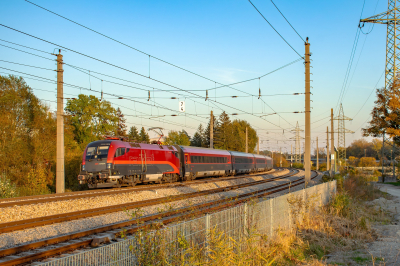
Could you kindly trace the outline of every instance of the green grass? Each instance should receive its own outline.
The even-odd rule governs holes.
[[[358,257],[353,257],[352,259],[356,262],[360,264],[361,263],[363,263],[371,260],[371,258],[369,258],[357,256]]]
[[[390,184],[396,186],[400,186],[400,181],[396,182],[388,182],[384,184]]]

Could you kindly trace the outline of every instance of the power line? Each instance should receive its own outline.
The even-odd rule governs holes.
[[[358,41],[360,33],[360,29],[361,28],[357,27],[356,35],[354,40],[352,49],[348,64],[343,83],[342,87],[337,104],[335,108],[336,111],[338,106],[342,101],[343,96],[351,70],[352,65],[356,50],[357,49]],[[365,4],[365,0],[364,1],[360,15],[360,19],[361,19],[363,11]]]
[[[28,65],[14,62],[6,61],[7,60],[2,60],[0,59],[1,62],[3,62],[19,65],[29,67],[40,69],[44,70],[53,71],[57,71],[53,69],[43,68],[41,67]]]
[[[211,79],[196,73],[184,68],[178,66],[169,62],[142,51],[129,45],[115,39],[97,31],[81,24],[68,18],[61,15],[52,11],[27,0],[24,0],[27,2],[46,11],[64,19],[73,23],[88,30],[100,35],[104,37],[136,51],[145,55],[149,57],[149,61],[151,57],[152,58],[169,65],[199,77],[213,82],[217,84],[224,84],[215,81]],[[149,71],[150,69],[150,60],[149,62]],[[150,75],[150,70],[149,73]]]
[[[185,91],[196,96],[200,96],[196,94],[177,87],[175,86],[159,80],[144,76],[144,75],[138,73],[116,65],[96,58],[68,48],[51,42],[38,37],[32,35],[2,24],[0,24],[0,26],[7,28],[20,33],[28,36],[42,41],[59,47],[78,54],[89,58],[97,61],[117,68],[134,74],[154,81],[164,85],[178,89],[182,91]],[[228,107],[236,110],[242,112],[252,115],[251,113],[243,111],[243,110],[218,102],[217,101],[210,98],[208,102],[214,103]],[[260,117],[263,120],[275,126],[284,129],[278,125]]]
[[[168,90],[156,88],[154,86],[150,86],[135,82],[123,79],[113,76],[91,70],[76,66],[66,63],[63,64],[66,65],[100,80],[114,84],[124,86],[128,86],[123,84],[113,82],[99,78],[90,74],[93,73],[109,77],[119,80],[131,83],[150,88],[166,92],[180,91],[182,90]],[[245,93],[251,96],[252,94],[247,93],[235,88],[231,87],[230,86],[251,81],[256,80],[271,74],[275,72],[291,65],[302,60],[301,58],[300,58],[276,69],[265,74],[259,77],[254,78],[234,83],[221,86],[208,89],[209,90],[213,90],[224,87],[228,87],[237,91]],[[47,58],[18,49],[0,44],[2,46],[32,55],[40,57],[48,60],[55,61],[55,60]],[[37,49],[15,43],[9,42],[10,43],[30,49],[41,51]],[[145,91],[147,90],[135,87],[129,86],[129,87]],[[200,90],[185,90],[188,91],[207,91],[204,89]],[[201,96],[197,98],[205,98]],[[82,70],[88,71],[87,73],[83,71]],[[182,95],[181,93],[177,95]],[[257,95],[253,95],[254,96],[259,96]],[[43,52],[46,53],[48,52]]]
[[[1,41],[6,42],[12,44],[23,47],[29,49],[30,49],[44,53],[52,55],[51,54],[51,53],[37,49],[22,45],[18,44],[8,41],[1,39],[0,40]]]
[[[19,73],[21,73],[27,75],[36,77],[45,80],[37,80],[40,81],[54,83],[55,85],[56,81],[54,80],[53,80],[30,74],[14,70],[8,69],[9,68],[0,67],[0,68],[5,69]],[[83,87],[67,83],[64,83],[65,86],[74,88],[78,89],[82,89],[94,92],[96,92],[100,93],[101,92],[93,89],[90,89]],[[151,104],[133,100],[128,97],[121,97],[124,99],[128,100],[142,104],[150,106],[152,106]],[[276,126],[278,127],[280,127],[266,120],[261,117],[254,115],[255,116]],[[118,97],[120,96],[118,95],[108,93],[104,93],[104,94]],[[156,107],[159,108],[165,109],[171,111],[175,112],[174,111],[174,110],[164,107]],[[192,114],[187,114],[191,116],[196,116],[200,118],[205,119],[200,116]],[[242,113],[247,114],[249,114],[250,113],[244,112]],[[203,122],[198,120],[193,118],[195,120],[201,122]],[[260,130],[264,130],[266,129],[262,129]]]
[[[0,46],[7,47],[7,48],[15,50],[21,52],[32,55],[38,57],[49,60],[53,61],[57,61],[56,60],[48,58],[38,55],[28,52],[21,50],[11,47],[1,44],[0,45]]]
[[[305,41],[296,30],[286,18],[283,14],[275,4],[272,0],[271,1],[272,3],[283,17],[291,27],[293,29],[303,42],[305,42]]]
[[[286,40],[272,25],[264,16],[250,0],[248,0],[250,3],[263,18],[272,28],[285,42],[298,56],[304,59],[288,42]]]
[[[382,77],[385,72],[384,70],[380,77],[378,81],[374,87],[371,91],[371,92],[367,98],[366,100],[358,111],[353,117],[353,119],[356,117],[365,105],[369,99],[370,97],[377,87],[377,86],[380,81]]]

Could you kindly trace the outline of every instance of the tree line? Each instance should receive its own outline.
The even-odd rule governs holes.
[[[56,150],[56,112],[51,112],[48,106],[38,99],[22,77],[12,76],[0,76],[0,193],[0,197],[12,196],[20,196],[49,193],[55,190]],[[90,142],[102,139],[106,135],[124,136],[134,142],[149,143],[150,138],[144,127],[139,128],[134,125],[127,130],[126,119],[119,108],[114,108],[111,103],[91,95],[80,94],[77,98],[67,100],[64,111],[65,180],[66,191],[82,189],[77,180],[84,150]],[[249,152],[254,152],[257,142],[257,133],[245,120],[230,120],[229,116],[224,112],[218,118],[214,117],[214,148],[238,151],[245,151],[245,134],[247,126],[248,136]],[[170,131],[165,138],[165,144],[190,145],[200,147],[209,147],[210,143],[210,121],[205,129],[201,123],[192,138],[185,130],[177,131]]]

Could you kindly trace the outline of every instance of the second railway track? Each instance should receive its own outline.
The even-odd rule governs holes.
[[[156,220],[164,224],[172,223],[186,218],[199,216],[206,212],[217,211],[246,201],[252,198],[258,198],[267,196],[285,190],[290,189],[290,186],[297,186],[304,183],[304,179],[300,178],[276,186],[258,190],[254,192],[246,193],[232,197],[225,198],[188,207],[184,207],[179,209],[156,214],[139,218],[140,221],[136,220],[110,225],[82,232],[54,238],[0,251],[0,257],[16,254],[22,252],[20,256],[13,256],[8,259],[0,261],[1,266],[17,265],[22,264],[52,256],[72,250],[88,246],[92,243],[92,239],[83,237],[98,233],[107,232],[115,235],[119,235],[122,228],[133,226],[127,229],[126,233],[131,234],[142,228],[148,226],[152,221]],[[58,243],[63,243],[47,250],[41,249],[36,251],[24,252],[33,249],[37,249],[44,246],[57,244]],[[319,175],[315,171],[313,179]],[[291,175],[296,174],[292,172]]]
[[[233,180],[249,176],[269,174],[279,172],[284,170],[273,171],[275,170],[271,170],[266,172],[262,172],[244,175],[240,175],[232,177],[212,178],[201,179],[190,181],[177,182],[171,183],[148,185],[140,185],[136,187],[117,189],[109,189],[105,190],[101,189],[97,190],[80,191],[74,192],[70,192],[59,194],[50,194],[16,198],[9,198],[0,200],[0,208],[4,208],[9,207],[51,202],[85,198],[126,193],[143,191],[151,189],[169,188],[187,186],[187,185],[200,184],[212,182],[219,181]]]
[[[120,204],[97,208],[60,214],[53,215],[15,221],[0,224],[0,233],[6,233],[40,226],[44,226],[50,224],[86,218],[119,211],[145,207],[160,204],[164,204],[184,199],[188,199],[232,190],[261,184],[267,183],[295,175],[296,171],[292,171],[291,173],[284,175],[262,180],[224,187],[196,192],[188,193],[152,199],[129,203]]]

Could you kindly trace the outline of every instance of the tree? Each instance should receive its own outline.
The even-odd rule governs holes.
[[[192,146],[199,147],[203,147],[204,137],[203,139],[204,131],[202,124],[200,124],[191,141],[190,145]]]
[[[366,139],[357,139],[359,140],[355,140],[347,147],[346,152],[346,153],[348,157],[353,156],[359,158],[366,156],[374,156],[375,154],[374,152],[372,143],[367,141]]]
[[[348,162],[350,166],[357,166],[359,161],[359,159],[353,156],[351,156],[348,158]]]
[[[361,167],[368,167],[368,166],[372,167],[377,166],[377,164],[375,158],[371,157],[362,157],[364,158],[360,158],[358,166]]]
[[[129,139],[135,142],[139,142],[140,139],[138,131],[136,127],[137,126],[132,126],[129,131],[128,135]]]
[[[126,120],[119,107],[117,109],[117,116],[119,119],[118,124],[118,128],[116,134],[118,136],[126,136],[126,128],[127,128],[126,124]]]
[[[149,135],[148,134],[145,130],[144,127],[142,127],[140,132],[139,135],[139,139],[141,143],[149,143],[150,141]]]
[[[44,104],[32,93],[32,89],[26,84],[23,78],[10,75],[8,77],[0,75],[0,172],[9,180],[17,186],[22,196],[28,194],[37,193],[49,193],[48,186],[52,186],[54,177],[51,167],[55,164],[56,122],[54,115],[45,104]],[[26,181],[27,176],[35,171],[35,182],[29,186]]]
[[[187,134],[184,130],[180,131],[170,131],[168,135],[165,139],[165,144],[170,145],[178,145],[189,146],[190,144],[190,140]]]
[[[396,76],[394,81],[390,88],[377,89],[377,100],[375,101],[375,105],[371,113],[373,119],[369,122],[369,126],[363,129],[364,136],[368,136],[379,137],[386,133],[388,137],[392,138],[394,142],[398,145],[400,144],[400,79]]]
[[[326,158],[326,148],[321,148],[323,147],[319,148],[318,149],[318,153],[319,159]],[[314,153],[316,157],[317,151],[317,149],[314,149]]]
[[[245,152],[246,134],[246,126],[248,130],[248,152],[250,153],[254,152],[255,146],[256,148],[258,138],[256,132],[250,125],[247,121],[243,120],[236,120],[232,121],[232,131],[234,138],[232,138],[232,144],[229,148],[233,151],[238,151]]]
[[[215,131],[215,138],[214,144],[215,148],[219,149],[230,150],[231,148],[233,136],[232,128],[232,124],[228,115],[224,111],[219,117],[218,126]]]
[[[118,124],[119,120],[117,110],[112,107],[110,102],[106,101],[99,102],[99,99],[92,95],[88,96],[81,93],[77,99],[68,100],[65,109],[70,116],[71,114],[71,123],[74,128],[74,134],[77,142],[86,144],[99,139],[104,135],[114,134],[114,133],[118,132]]]
[[[203,136],[203,140],[202,147],[210,148],[210,133],[211,117],[208,123],[207,127],[204,132]],[[218,122],[215,116],[213,114],[214,128],[213,126],[214,132],[214,136],[215,134],[215,129],[218,128]]]

